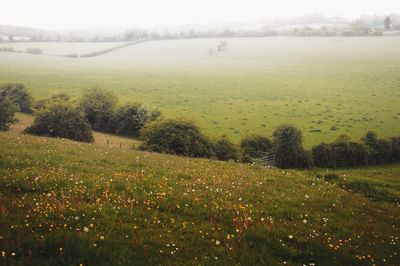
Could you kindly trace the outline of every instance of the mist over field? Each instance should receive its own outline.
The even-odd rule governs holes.
[[[3,12],[0,18],[0,265],[398,265],[400,258],[400,7],[396,0],[367,1],[337,0],[268,1],[260,0],[236,1],[138,0],[38,1],[14,0],[2,4]]]

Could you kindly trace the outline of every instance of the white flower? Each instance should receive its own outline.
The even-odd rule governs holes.
[[[307,222],[307,220],[305,219],[303,219],[303,223],[306,224]]]
[[[84,227],[83,231],[86,233],[90,232],[89,231],[89,228],[88,227]]]
[[[216,240],[215,243],[216,245],[220,245],[220,241]]]
[[[288,237],[289,239],[293,239],[293,235],[289,235]]]

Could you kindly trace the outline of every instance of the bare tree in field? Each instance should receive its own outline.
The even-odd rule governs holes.
[[[226,50],[228,45],[227,41],[223,40],[223,42],[222,40],[218,46],[218,51],[222,51]]]

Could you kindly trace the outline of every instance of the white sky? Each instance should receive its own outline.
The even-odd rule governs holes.
[[[124,26],[149,27],[188,24],[203,24],[225,22],[255,21],[267,18],[285,18],[304,15],[311,13],[318,13],[330,16],[337,15],[347,17],[357,17],[362,14],[376,14],[380,15],[392,13],[400,13],[400,0],[273,0],[145,0],[0,0],[1,6],[0,24],[6,24],[54,29],[101,27],[113,27]]]

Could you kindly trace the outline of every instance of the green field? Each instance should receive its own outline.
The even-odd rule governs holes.
[[[95,133],[96,142],[92,144],[25,135],[20,132],[33,120],[30,116],[18,115],[20,122],[8,132],[0,132],[0,264],[5,265],[268,265],[398,265],[400,258],[399,164],[360,169],[328,171],[337,174],[339,179],[334,183],[324,181],[327,170],[302,171],[274,169],[202,159],[195,159],[137,151],[116,146],[104,146],[104,138],[126,143],[129,139]]]
[[[322,38],[302,38],[276,37],[271,38],[244,38],[228,39],[228,50],[210,56],[207,49],[218,46],[220,39],[206,39],[154,41],[131,46],[97,57],[82,59],[63,58],[50,56],[9,53],[0,53],[0,82],[13,81],[23,81],[38,100],[57,92],[68,92],[78,98],[84,89],[97,85],[115,91],[121,102],[138,101],[157,107],[168,117],[186,117],[197,121],[209,136],[218,137],[225,134],[236,142],[243,136],[255,132],[270,135],[276,126],[282,123],[294,123],[304,132],[306,147],[321,141],[330,141],[344,133],[357,139],[368,130],[374,130],[382,137],[400,134],[400,37]],[[44,51],[54,50],[72,53],[78,51],[70,44],[29,43],[33,47],[44,46]],[[104,44],[99,44],[98,50],[95,44],[78,44],[94,51],[103,49]]]

